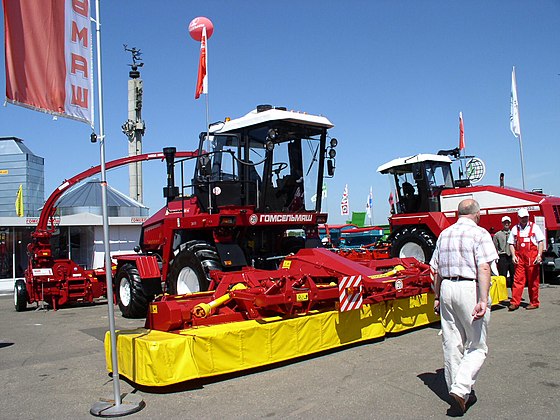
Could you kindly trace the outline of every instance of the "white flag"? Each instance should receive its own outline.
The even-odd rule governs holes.
[[[520,131],[520,127],[519,112],[517,94],[516,80],[515,71],[515,67],[513,67],[512,74],[511,97],[510,125],[511,130],[515,137],[519,137],[521,133]]]
[[[366,204],[366,209],[367,217],[371,219],[372,217],[372,213],[373,197],[372,188],[370,185],[370,189]]]

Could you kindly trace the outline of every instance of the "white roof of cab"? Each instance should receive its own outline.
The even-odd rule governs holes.
[[[259,112],[255,109],[242,117],[221,123],[217,123],[210,126],[210,132],[215,133],[225,133],[239,130],[239,129],[253,126],[271,121],[283,121],[299,123],[328,128],[335,126],[325,117],[299,112],[277,109],[273,108],[268,110]]]
[[[377,171],[381,173],[385,173],[389,172],[392,168],[415,163],[424,162],[440,162],[451,163],[452,161],[448,156],[431,154],[420,154],[412,156],[394,159],[389,162],[382,165],[377,168]]]

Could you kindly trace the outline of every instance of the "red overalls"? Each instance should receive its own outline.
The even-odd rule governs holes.
[[[533,235],[533,229],[534,223],[528,222],[530,228],[528,236],[521,236],[521,228],[518,224],[514,246],[518,260],[516,265],[512,290],[512,297],[510,304],[518,306],[520,305],[521,300],[526,280],[527,281],[528,291],[531,305],[539,307],[539,281],[540,265],[534,263],[538,253],[538,246],[534,244],[531,238]]]

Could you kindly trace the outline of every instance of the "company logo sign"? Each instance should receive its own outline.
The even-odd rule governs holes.
[[[251,225],[262,224],[277,224],[294,223],[298,223],[313,222],[313,214],[253,214],[249,218],[249,222]]]

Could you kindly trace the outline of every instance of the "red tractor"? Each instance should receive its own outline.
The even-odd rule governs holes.
[[[391,175],[396,198],[389,221],[391,228],[391,256],[396,257],[414,257],[423,262],[430,260],[436,240],[441,231],[458,220],[457,207],[460,201],[467,198],[477,199],[481,207],[480,225],[485,228],[492,234],[502,229],[501,218],[506,215],[510,216],[513,222],[517,221],[517,211],[521,208],[527,208],[531,219],[541,227],[547,238],[547,246],[543,261],[544,270],[552,272],[560,272],[560,198],[547,195],[537,192],[530,192],[502,186],[486,186],[472,185],[469,179],[454,180],[450,155],[458,159],[460,150],[455,149],[448,151],[440,151],[437,155],[429,154],[421,154],[404,158],[398,158],[378,167],[377,172]],[[466,174],[474,175],[480,167],[480,160],[472,159],[467,163]]]
[[[124,317],[146,317],[148,305],[155,295],[165,292],[176,295],[208,290],[211,270],[234,271],[249,266],[259,269],[276,269],[285,257],[302,249],[321,247],[317,226],[326,222],[327,215],[320,213],[323,178],[334,174],[337,139],[329,139],[327,130],[333,126],[327,118],[265,105],[240,118],[212,124],[207,133],[201,133],[193,179],[186,179],[185,160],[175,159],[174,148],[164,149],[167,165],[167,186],[163,189],[168,204],[146,221],[143,225],[137,254],[117,256],[117,269],[115,278],[117,301]],[[175,179],[180,177],[180,186],[175,186]]]

